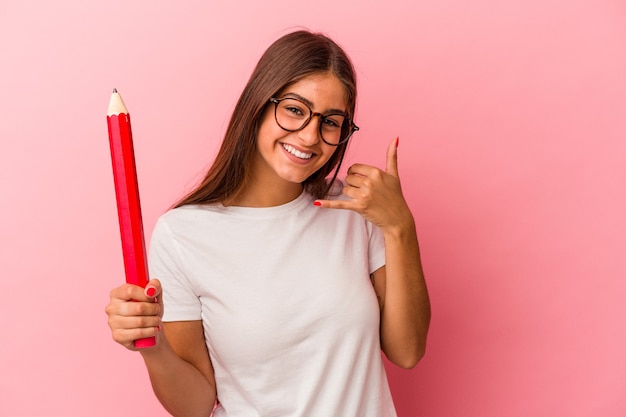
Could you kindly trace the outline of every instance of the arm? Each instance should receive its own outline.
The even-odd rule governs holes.
[[[385,235],[386,265],[374,272],[372,279],[381,306],[381,346],[387,357],[398,366],[409,369],[416,365],[423,356],[425,352],[427,334],[430,320],[430,305],[421,265],[415,229],[410,228],[397,235]]]
[[[156,335],[158,341],[154,347],[139,350],[145,362],[155,394],[166,410],[174,416],[195,417],[208,417],[213,410],[216,400],[216,391],[213,370],[205,342],[201,321],[174,322],[162,323],[160,319],[162,310],[161,287],[158,280],[151,280],[145,290],[139,287],[126,284],[111,291],[111,301],[106,309],[114,340],[132,350],[138,350],[133,347],[133,340]],[[148,291],[153,297],[147,297]],[[162,326],[162,331],[157,330]]]
[[[163,324],[163,334],[155,348],[142,350],[141,353],[145,362],[155,394],[166,410],[174,416],[190,416],[209,417],[214,407],[216,399],[216,392],[213,371],[205,341],[201,321],[190,321],[188,322],[167,322]]]
[[[414,367],[424,354],[430,318],[430,304],[422,269],[414,219],[402,194],[397,168],[397,139],[390,143],[387,152],[387,165],[385,171],[366,165],[356,164],[350,167],[343,192],[352,200],[318,200],[317,203],[322,207],[354,210],[379,227],[383,234],[385,242],[386,265],[372,274],[372,279],[381,309],[381,346],[388,358],[397,365],[406,368]]]

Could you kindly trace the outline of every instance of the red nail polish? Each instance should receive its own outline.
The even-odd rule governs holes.
[[[153,297],[156,293],[156,289],[153,287],[151,287],[147,289],[146,293],[148,297]]]
[[[314,204],[316,206],[321,206],[322,205],[321,202],[317,201],[315,201]]]
[[[399,137],[397,137],[396,142],[396,148],[398,148],[399,144]]]

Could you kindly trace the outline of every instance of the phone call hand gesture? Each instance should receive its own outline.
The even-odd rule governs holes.
[[[413,218],[409,208],[402,194],[397,161],[398,138],[389,143],[387,150],[385,170],[362,164],[354,164],[348,169],[343,192],[350,200],[316,200],[315,205],[326,208],[353,210],[380,228],[384,232],[397,232],[407,227],[413,227]]]

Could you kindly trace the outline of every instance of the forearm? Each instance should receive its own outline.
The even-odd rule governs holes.
[[[175,417],[209,417],[216,402],[216,393],[214,383],[210,382],[204,374],[194,366],[177,355],[167,341],[166,337],[162,337],[156,347],[141,352],[148,371],[153,389],[155,394],[165,409]]]
[[[383,230],[385,241],[386,259],[385,274],[386,278],[384,302],[381,314],[381,342],[383,350],[389,359],[397,365],[407,368],[415,366],[425,352],[426,339],[430,321],[430,303],[422,268],[416,231],[412,216],[402,227],[398,227],[392,230]]]

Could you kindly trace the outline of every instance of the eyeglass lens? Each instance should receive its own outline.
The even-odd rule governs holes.
[[[275,112],[276,121],[281,128],[290,131],[297,131],[302,129],[309,123],[313,116],[313,112],[306,104],[299,100],[291,98],[284,98],[279,101],[275,102],[276,107]],[[323,140],[330,144],[339,144],[342,139],[342,131],[345,135],[346,130],[344,125],[347,121],[345,115],[341,114],[332,114],[324,115],[314,114],[320,117],[319,126],[320,134]]]

